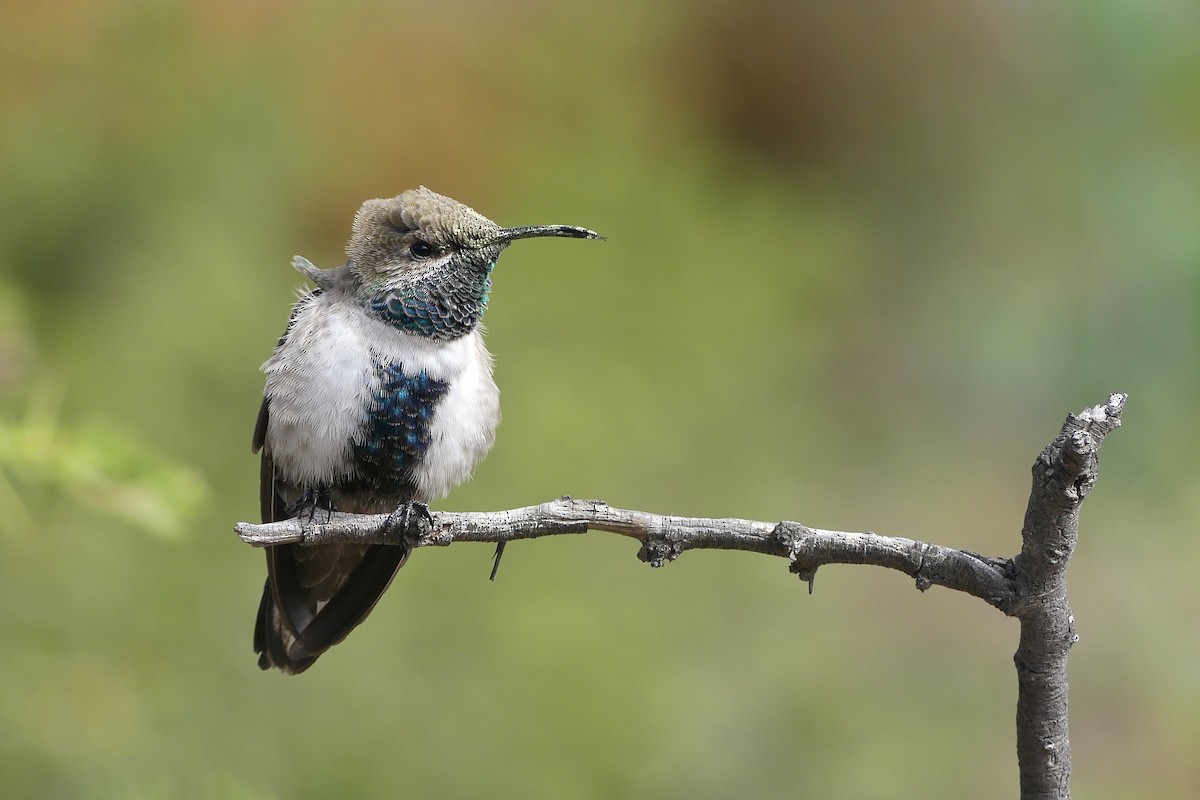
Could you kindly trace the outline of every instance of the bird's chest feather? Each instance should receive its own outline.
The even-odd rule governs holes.
[[[499,415],[498,392],[491,376],[491,362],[478,331],[452,341],[435,341],[400,331],[350,304],[319,295],[304,302],[286,339],[265,366],[270,413],[267,440],[278,468],[288,480],[305,485],[342,485],[383,498],[414,496],[425,501],[439,497],[467,478],[493,442]]]

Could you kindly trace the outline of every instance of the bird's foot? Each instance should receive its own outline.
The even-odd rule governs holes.
[[[390,514],[384,526],[387,533],[400,539],[409,545],[413,544],[425,534],[432,532],[433,524],[433,518],[426,503],[411,500],[403,502]]]
[[[305,489],[300,498],[285,507],[285,513],[290,517],[300,520],[302,524],[312,524],[318,511],[325,511],[325,521],[328,522],[334,509],[331,493],[328,488],[314,488],[310,487]]]

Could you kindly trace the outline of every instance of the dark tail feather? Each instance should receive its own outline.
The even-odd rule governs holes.
[[[261,603],[255,633],[255,650],[260,654],[259,665],[262,669],[277,667],[291,674],[303,672],[325,651],[341,641],[366,618],[407,558],[410,550],[402,546],[378,545],[369,548],[359,563],[331,599],[315,615],[308,601],[309,592],[296,580],[295,560],[290,548],[297,545],[284,545],[270,549],[268,556],[269,577]]]
[[[311,661],[298,669],[288,663],[282,637],[282,633],[276,626],[273,598],[269,578],[265,585],[258,612],[254,635],[254,649],[259,655],[258,664],[261,669],[266,670],[275,666],[290,672],[302,671],[310,665]]]
[[[268,575],[255,624],[254,649],[259,655],[258,665],[264,670],[275,667],[292,674],[303,672],[326,650],[341,641],[366,618],[408,556],[407,547],[378,545],[368,548],[352,571],[318,612],[311,581],[302,580],[296,556],[299,545],[282,545],[266,548]],[[285,503],[277,488],[270,448],[264,448],[261,465],[261,510],[264,523],[287,518]],[[258,428],[265,428],[266,406],[265,401]],[[256,431],[255,444],[260,446],[263,433]]]
[[[369,548],[360,563],[343,586],[299,635],[293,649],[300,648],[313,658],[344,639],[352,630],[364,620],[389,586],[397,571],[407,560],[409,549],[403,546],[377,545]]]

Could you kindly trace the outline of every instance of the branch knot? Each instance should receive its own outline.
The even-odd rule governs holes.
[[[809,545],[815,538],[815,531],[799,523],[788,521],[781,521],[776,525],[771,534],[790,561],[789,571],[808,585],[809,594],[812,593],[815,580],[815,573],[822,562],[816,554],[812,553],[805,554],[804,550],[813,550]]]
[[[913,574],[916,588],[923,593],[933,585],[933,579],[922,573],[927,555],[931,549],[929,544],[915,540],[909,550],[909,557],[914,567]]]
[[[676,542],[661,534],[655,534],[644,539],[637,555],[640,560],[647,563],[654,568],[659,568],[674,560],[682,553],[683,549],[680,543]]]

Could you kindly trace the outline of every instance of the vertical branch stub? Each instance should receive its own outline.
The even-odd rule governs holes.
[[[1022,551],[1014,562],[1015,614],[1020,620],[1020,641],[1014,660],[1018,678],[1017,741],[1021,797],[1063,800],[1070,797],[1071,747],[1069,739],[1067,661],[1070,648],[1079,639],[1067,595],[1066,570],[1078,539],[1080,506],[1098,480],[1098,451],[1107,434],[1119,426],[1127,395],[1112,394],[1105,405],[1094,406],[1067,418],[1058,436],[1037,456],[1032,471],[1032,488],[1022,530]]]

